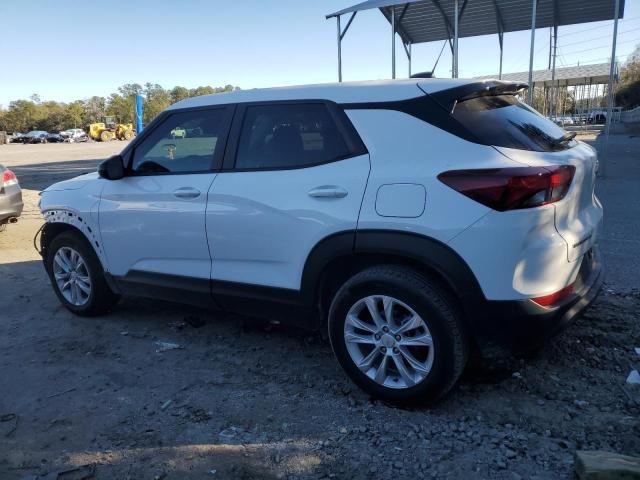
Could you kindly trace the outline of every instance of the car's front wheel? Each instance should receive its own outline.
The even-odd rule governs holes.
[[[354,382],[373,396],[395,403],[433,403],[442,397],[455,385],[465,366],[468,354],[468,347],[460,317],[451,297],[434,282],[417,272],[405,267],[389,265],[370,268],[353,276],[336,293],[329,311],[329,334],[332,347],[341,365]]]
[[[78,315],[85,316],[93,316],[105,313],[111,309],[118,301],[118,296],[111,290],[106,282],[103,269],[97,256],[86,240],[79,232],[67,231],[56,236],[48,247],[45,265],[55,292],[59,299],[67,309]]]

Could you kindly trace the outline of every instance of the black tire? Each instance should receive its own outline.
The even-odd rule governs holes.
[[[119,296],[112,291],[105,280],[104,271],[96,253],[81,233],[74,231],[65,231],[53,238],[47,250],[47,256],[45,260],[45,267],[50,279],[53,288],[61,303],[69,310],[78,316],[96,316],[106,313],[112,309],[119,300]],[[75,305],[67,300],[60,290],[55,280],[53,266],[55,254],[63,247],[69,247],[79,253],[84,261],[91,281],[91,290],[86,303],[80,306]]]
[[[328,328],[330,341],[334,352],[344,370],[357,385],[374,397],[397,404],[433,404],[447,394],[457,382],[465,367],[469,354],[468,341],[454,299],[435,282],[412,269],[393,265],[382,265],[365,270],[355,275],[344,284],[335,295],[329,310]],[[413,386],[399,389],[381,385],[370,378],[357,367],[347,349],[344,332],[346,316],[353,305],[360,300],[371,295],[384,295],[393,297],[407,305],[422,317],[431,334],[434,349],[432,366],[428,374],[418,383]]]

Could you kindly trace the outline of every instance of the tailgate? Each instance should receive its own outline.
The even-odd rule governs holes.
[[[602,218],[602,207],[594,192],[596,174],[597,170],[597,154],[593,148],[582,142],[576,142],[577,146],[558,152],[536,152],[497,147],[502,153],[514,160],[533,166],[543,166],[551,164],[560,165],[574,165],[575,173],[569,190],[564,199],[553,204],[555,209],[555,228],[567,244],[567,253],[568,261],[572,262],[578,260],[595,244]]]

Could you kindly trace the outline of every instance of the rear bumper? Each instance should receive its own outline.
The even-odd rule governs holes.
[[[478,330],[479,346],[482,353],[491,356],[495,351],[515,353],[523,353],[541,346],[550,338],[564,329],[586,309],[596,298],[601,289],[604,279],[604,268],[598,247],[594,246],[583,258],[580,270],[574,286],[574,293],[561,304],[552,308],[542,307],[529,300],[517,301],[487,301],[482,315],[474,322]]]
[[[14,192],[10,191],[0,195],[0,224],[6,223],[11,217],[18,217],[21,215],[23,208],[23,203],[21,190],[19,189]]]

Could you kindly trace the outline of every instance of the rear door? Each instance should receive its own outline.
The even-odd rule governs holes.
[[[223,171],[216,177],[209,193],[207,209],[207,235],[213,259],[212,276],[214,294],[228,282],[296,290],[300,288],[302,271],[308,254],[319,241],[337,232],[355,230],[370,167],[368,153],[345,114],[335,104],[321,101],[306,101],[242,105],[237,108]]]

